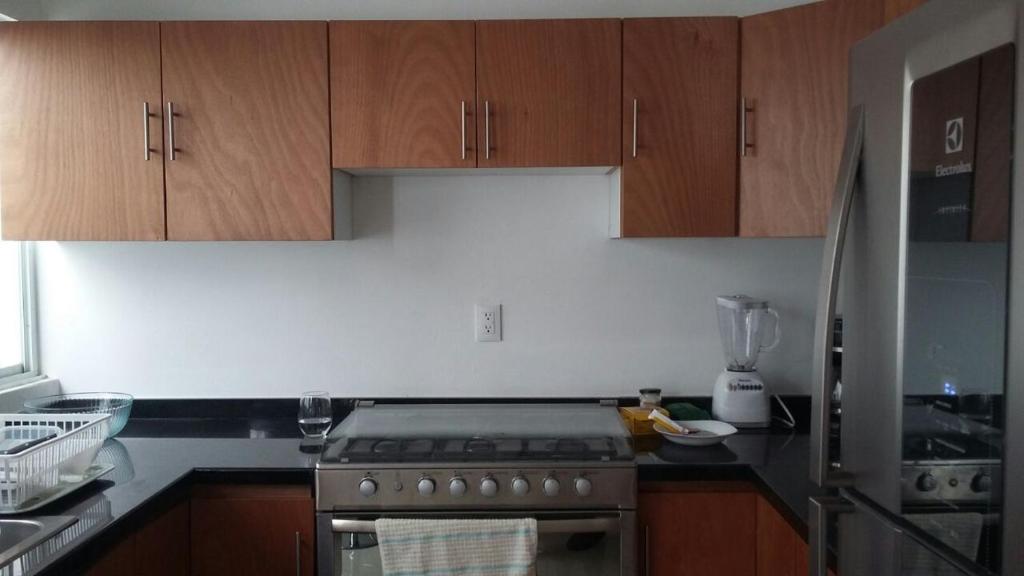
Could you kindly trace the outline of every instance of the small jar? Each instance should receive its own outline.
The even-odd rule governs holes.
[[[639,394],[640,407],[645,408],[652,408],[659,407],[661,402],[661,388],[644,388],[639,390],[640,396]]]

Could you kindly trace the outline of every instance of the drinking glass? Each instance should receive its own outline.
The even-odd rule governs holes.
[[[332,421],[331,399],[328,392],[320,391],[312,391],[301,394],[298,418],[299,427],[304,436],[311,438],[324,438],[331,427]]]

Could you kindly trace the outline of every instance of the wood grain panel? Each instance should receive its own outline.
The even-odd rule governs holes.
[[[735,236],[737,227],[737,105],[739,50],[739,26],[736,18],[663,18],[627,20],[623,22],[622,183],[622,232],[625,237],[692,236]],[[634,98],[637,106],[636,124],[637,154],[633,158]]]
[[[888,23],[924,4],[928,0],[885,0],[884,5],[884,22]]]
[[[618,19],[579,20],[528,20],[482,21],[477,23],[477,108],[480,112],[477,127],[479,144],[478,167],[616,166],[620,164],[621,41],[622,23]],[[484,116],[485,102],[490,102],[490,159],[484,150],[486,122]]]
[[[136,532],[134,554],[135,576],[188,576],[190,568],[190,502],[185,499],[157,515]]]
[[[165,101],[174,102],[177,160],[166,162],[168,239],[174,240],[326,240],[332,235],[328,74],[327,24],[323,22],[169,22],[161,24]]]
[[[135,564],[135,539],[133,534],[129,534],[116,544],[85,572],[85,576],[138,576]]]
[[[807,575],[806,562],[802,565],[798,564],[803,540],[764,497],[757,497],[757,576],[802,576]],[[803,567],[803,572],[799,571]]]
[[[824,236],[845,130],[848,54],[851,45],[881,25],[882,13],[881,0],[826,0],[821,2],[744,18],[741,22],[741,92],[753,109],[747,116],[749,152],[741,159],[740,200],[740,236]]]
[[[194,492],[191,507],[191,576],[209,576],[227,574],[245,574],[249,576],[273,576],[296,573],[295,533],[300,535],[301,575],[314,576],[314,504],[307,487],[304,496],[300,496],[290,487],[262,486],[258,497],[253,497],[249,486],[221,487],[224,497],[214,496],[210,493]]]
[[[330,23],[330,61],[332,144],[333,166],[337,168],[442,168],[475,166],[475,24],[470,21],[346,21]],[[466,106],[466,153],[463,159],[461,102]]]
[[[161,240],[165,238],[161,118],[150,118],[151,147],[157,150],[145,161],[143,104],[148,101],[154,113],[159,113],[161,98],[159,23],[110,22],[0,22],[0,186],[3,240]]]
[[[662,493],[639,493],[638,510],[640,532],[650,539],[645,549],[649,551],[649,565],[646,573],[652,576],[749,576],[756,573],[756,494],[749,492],[660,492]]]

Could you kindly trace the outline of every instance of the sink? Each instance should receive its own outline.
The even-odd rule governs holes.
[[[14,518],[0,518],[0,566],[4,566],[33,548],[76,522],[77,518],[70,516],[40,516],[38,517]]]

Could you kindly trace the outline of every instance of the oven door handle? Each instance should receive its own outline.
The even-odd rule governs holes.
[[[541,520],[537,522],[538,532],[548,534],[595,533],[606,533],[617,532],[620,528],[620,520],[616,518],[595,518],[552,520]],[[374,520],[358,520],[333,518],[331,522],[332,532],[337,533],[375,534],[376,531]]]

